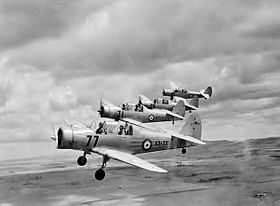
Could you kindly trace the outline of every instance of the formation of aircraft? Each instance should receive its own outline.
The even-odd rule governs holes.
[[[69,149],[81,151],[82,155],[78,157],[77,162],[78,166],[84,166],[87,162],[87,155],[95,154],[103,156],[103,160],[100,168],[95,172],[94,177],[98,180],[104,179],[105,175],[105,170],[107,162],[111,159],[117,160],[149,171],[161,173],[166,173],[166,170],[136,156],[136,154],[147,153],[180,148],[183,155],[186,153],[186,148],[192,146],[206,144],[201,139],[201,129],[202,131],[201,121],[198,112],[194,110],[198,108],[192,103],[193,98],[189,104],[183,98],[174,98],[167,101],[159,98],[152,101],[143,95],[140,95],[138,104],[130,104],[126,103],[119,107],[101,99],[99,113],[101,117],[113,119],[113,121],[107,120],[99,122],[98,128],[93,128],[92,125],[76,124],[67,124],[55,129],[52,139],[55,141],[58,149]],[[180,132],[155,127],[144,123],[170,121],[176,120],[185,120],[184,124]],[[188,118],[185,118],[185,111],[192,111],[188,114]],[[198,96],[193,100],[197,101]]]
[[[166,170],[136,156],[134,154],[153,152],[171,149],[182,148],[182,153],[186,153],[186,147],[198,144],[204,144],[206,143],[200,140],[201,130],[201,123],[199,119],[194,116],[196,114],[191,114],[191,116],[183,127],[180,133],[168,130],[150,128],[147,126],[142,126],[141,124],[137,126],[126,123],[118,122],[119,123],[103,121],[96,130],[89,128],[84,125],[68,125],[58,128],[52,138],[56,143],[58,149],[69,149],[81,151],[83,154],[77,160],[78,165],[83,166],[87,163],[87,155],[94,154],[102,155],[103,159],[101,167],[96,171],[94,175],[97,180],[102,180],[105,176],[105,169],[107,162],[111,159],[117,160],[149,171],[161,173],[166,173]]]

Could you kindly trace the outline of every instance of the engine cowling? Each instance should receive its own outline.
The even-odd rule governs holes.
[[[163,89],[162,94],[164,96],[173,96],[174,95],[174,91],[170,89]]]
[[[68,149],[85,150],[88,148],[92,148],[92,147],[94,143],[94,134],[95,134],[93,130],[85,128],[65,127],[60,127],[57,131],[57,148],[60,149]]]

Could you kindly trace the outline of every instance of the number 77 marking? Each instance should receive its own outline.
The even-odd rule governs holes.
[[[90,144],[92,139],[92,135],[87,135],[88,141],[86,146],[88,147]],[[93,147],[95,147],[97,144],[99,137],[100,136],[96,135],[94,136],[95,140]]]

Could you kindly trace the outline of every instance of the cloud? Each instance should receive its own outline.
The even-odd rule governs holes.
[[[65,89],[58,89],[53,92],[50,92],[49,97],[49,101],[50,107],[54,110],[60,110],[73,108],[77,106],[77,98],[75,94],[73,94],[73,92],[70,87],[66,87]]]
[[[160,0],[156,2],[119,0],[115,1],[70,1],[58,0],[53,2],[29,0],[23,4],[17,1],[3,0],[0,4],[0,27],[1,31],[0,38],[0,130],[1,136],[9,138],[13,136],[24,139],[36,139],[48,135],[49,129],[46,125],[65,119],[77,119],[85,122],[98,118],[97,111],[100,97],[106,98],[116,104],[120,104],[126,101],[135,102],[138,94],[144,94],[151,98],[161,95],[161,90],[168,86],[170,79],[186,89],[201,90],[210,85],[214,87],[214,96],[208,101],[202,101],[200,111],[205,123],[205,133],[208,138],[224,137],[237,131],[238,136],[265,135],[276,134],[279,129],[277,118],[280,99],[278,90],[280,77],[279,70],[279,46],[278,30],[279,2],[275,1],[245,0],[229,1],[225,4],[223,0],[213,1],[192,0],[187,2],[179,0],[173,1]]]
[[[102,4],[96,1],[83,0],[78,2],[72,0],[70,1],[58,0],[51,3],[45,0],[38,1],[34,0],[28,0],[24,2],[19,2],[15,0],[1,0],[0,5],[0,28],[2,32],[0,34],[0,51],[11,48],[27,45],[27,44],[41,39],[50,38],[58,38],[74,24],[74,25],[79,23],[85,14],[86,14],[105,5],[107,1],[103,1]]]
[[[206,3],[202,1],[191,1],[187,3],[180,1],[171,2],[162,0],[158,2],[135,1],[137,2],[119,1],[107,5],[101,9],[86,13],[79,20],[79,24],[73,24],[63,31],[61,35],[54,38],[42,38],[12,53],[15,57],[13,63],[22,62],[34,65],[42,70],[47,68],[62,77],[83,76],[90,74],[99,75],[99,74],[120,72],[127,73],[141,73],[159,69],[169,63],[179,62],[188,60],[205,58],[215,55],[229,55],[233,53],[245,53],[257,51],[262,48],[264,42],[252,41],[242,36],[243,28],[240,24],[244,21],[249,21],[248,10],[258,10],[260,6],[249,1],[232,1],[222,5],[220,1],[211,1]],[[265,46],[274,47],[276,42],[265,42]],[[58,18],[63,18],[65,13],[61,12]],[[79,13],[78,8],[75,12]]]

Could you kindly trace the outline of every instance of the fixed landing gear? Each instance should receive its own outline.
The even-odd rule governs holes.
[[[182,148],[181,152],[183,153],[181,154],[186,154],[186,148]]]
[[[105,176],[105,171],[101,168],[99,169],[95,172],[95,178],[98,180],[103,180]]]
[[[84,153],[84,155],[79,157],[77,160],[78,165],[80,166],[84,166],[87,162],[86,153]]]
[[[109,157],[106,155],[104,155],[103,158],[103,162],[101,168],[96,171],[94,177],[95,175],[95,179],[99,180],[103,180],[105,176],[105,172],[104,169],[106,166],[107,161],[109,161]]]

